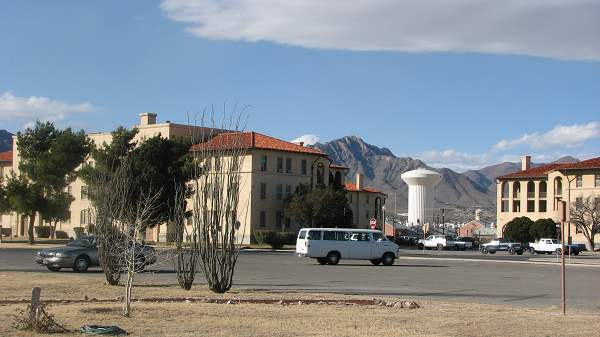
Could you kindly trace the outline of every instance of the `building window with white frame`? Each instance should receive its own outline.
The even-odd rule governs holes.
[[[595,177],[595,187],[600,187],[600,174],[596,174]]]
[[[85,209],[81,211],[80,218],[80,224],[89,224],[90,222],[90,214],[89,209]]]
[[[276,187],[277,191],[276,189],[276,198],[277,200],[281,200],[282,198],[282,184],[278,184]]]
[[[291,194],[291,185],[286,185],[285,188],[285,198],[288,199],[290,198]]]
[[[583,178],[582,180],[583,176],[581,175],[576,175],[576,187],[581,188],[579,187],[583,187]]]

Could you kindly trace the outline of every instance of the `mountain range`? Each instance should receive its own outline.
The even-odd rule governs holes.
[[[462,173],[458,173],[448,168],[433,168],[420,160],[407,157],[397,157],[388,149],[368,144],[356,136],[348,136],[322,144],[318,143],[307,146],[328,153],[334,164],[345,166],[349,168],[349,173],[345,180],[355,183],[355,174],[364,174],[364,183],[366,187],[378,190],[388,195],[386,206],[394,208],[405,213],[407,207],[408,193],[408,186],[401,178],[402,173],[419,168],[423,168],[437,172],[442,175],[442,179],[435,187],[436,208],[454,208],[473,209],[477,208],[488,209],[489,213],[495,216],[496,188],[494,178],[521,170],[521,163],[503,163],[483,168],[479,170],[470,170]],[[573,162],[580,161],[572,157],[563,157],[555,162]],[[546,165],[542,163],[531,163],[532,167]]]
[[[14,135],[5,130],[0,130],[0,153],[2,152],[11,151],[12,149],[13,141],[12,136]]]

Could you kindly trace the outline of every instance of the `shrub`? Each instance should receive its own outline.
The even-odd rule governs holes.
[[[55,233],[55,237],[58,239],[68,239],[69,237],[68,233],[66,231],[58,230]]]
[[[255,230],[254,229],[253,234],[258,244],[269,244],[268,242],[270,237],[275,236],[275,231],[273,230]]]
[[[557,239],[557,232],[556,228],[557,223],[551,219],[539,219],[534,222],[530,228],[530,232],[531,236],[533,236],[536,241],[538,241],[542,238],[548,238]]]
[[[85,229],[82,227],[74,227],[73,230],[75,232],[76,238],[78,238],[84,235]]]
[[[285,232],[283,233],[284,239],[284,244],[287,245],[295,245],[298,234],[294,232]]]
[[[516,241],[521,242],[533,242],[534,240],[533,236],[530,233],[530,229],[534,222],[529,218],[524,216],[515,218],[506,224],[504,231],[504,237],[511,238]]]
[[[38,238],[49,238],[50,236],[52,227],[50,226],[34,226],[34,231]]]
[[[271,247],[275,249],[279,249],[283,247],[285,243],[285,236],[280,233],[276,233],[276,234],[269,236],[266,243],[270,245]]]

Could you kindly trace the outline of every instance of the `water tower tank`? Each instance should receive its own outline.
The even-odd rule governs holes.
[[[441,174],[436,172],[424,169],[419,169],[403,173],[401,177],[409,186],[408,209],[408,222],[417,225],[417,219],[421,225],[423,224],[432,222],[433,218],[434,202],[434,187],[442,178]]]

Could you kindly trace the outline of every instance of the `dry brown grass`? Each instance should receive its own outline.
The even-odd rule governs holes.
[[[236,288],[223,295],[214,294],[205,287],[197,286],[190,291],[184,291],[176,285],[147,282],[134,285],[133,297],[147,299],[134,302],[131,319],[119,316],[120,302],[81,301],[87,295],[89,299],[110,300],[122,295],[123,288],[103,285],[96,279],[80,275],[67,274],[31,273],[7,272],[0,276],[1,299],[6,302],[0,305],[0,336],[32,336],[36,334],[14,329],[15,321],[14,316],[16,308],[25,309],[27,302],[6,304],[8,300],[30,299],[31,287],[38,286],[42,288],[42,301],[69,299],[69,303],[54,303],[48,310],[59,323],[73,330],[85,325],[117,325],[135,336],[360,336],[399,336],[406,335],[429,336],[489,336],[508,335],[531,336],[600,336],[600,313],[568,310],[566,317],[562,315],[560,308],[534,309],[515,307],[429,301],[419,301],[420,308],[411,309],[373,305],[335,304],[298,304],[301,299],[348,300],[366,299],[358,296],[288,293],[245,290]],[[245,299],[279,299],[294,300],[294,304],[256,304],[237,302]],[[392,302],[410,300],[380,297],[379,300]],[[216,298],[223,299],[223,303],[207,302]],[[235,304],[226,304],[227,299],[233,299]],[[192,298],[189,302],[178,300],[182,298]],[[156,301],[157,297],[165,300]]]

